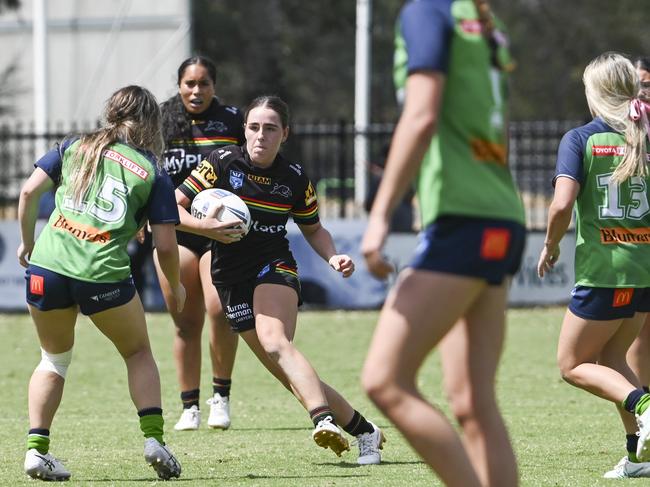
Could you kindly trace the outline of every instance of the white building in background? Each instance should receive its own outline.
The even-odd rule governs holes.
[[[33,34],[34,14],[38,14],[39,0],[22,0],[20,9],[6,11],[0,14],[0,73],[14,63],[18,70],[1,92],[7,94],[0,102],[12,108],[11,120],[34,121],[35,105],[34,89],[38,87],[38,81],[34,81],[35,61],[41,66],[46,66],[44,96],[46,101],[49,124],[93,121],[98,119],[105,101],[116,89],[129,84],[139,84],[149,88],[161,102],[176,91],[176,71],[179,65],[190,53],[190,0],[43,0],[47,14],[45,28],[47,52],[47,63],[39,63],[40,49],[34,52]]]

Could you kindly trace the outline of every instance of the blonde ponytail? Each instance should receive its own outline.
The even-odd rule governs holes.
[[[590,62],[583,74],[583,79],[587,101],[592,115],[601,117],[611,127],[625,136],[624,156],[614,171],[612,178],[619,183],[628,179],[633,176],[647,177],[649,173],[646,159],[647,155],[646,144],[648,133],[648,120],[645,114],[646,105],[637,99],[640,87],[638,75],[632,63],[622,55],[615,53],[605,53]],[[640,110],[637,117],[634,114],[635,109]]]

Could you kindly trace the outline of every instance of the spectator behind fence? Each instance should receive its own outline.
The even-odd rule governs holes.
[[[18,210],[21,232],[21,243],[17,252],[20,264],[26,267],[26,300],[40,341],[42,359],[32,374],[28,392],[29,428],[24,468],[29,477],[44,480],[67,480],[71,474],[49,451],[51,425],[62,398],[67,370],[71,362],[78,311],[88,316],[101,332],[110,339],[125,361],[131,398],[136,408],[144,438],[144,457],[161,479],[180,476],[181,467],[165,445],[159,373],[151,351],[143,307],[132,282],[126,245],[148,217],[159,251],[161,265],[173,289],[174,306],[181,309],[185,300],[185,291],[179,279],[179,263],[175,232],[178,215],[171,181],[158,164],[163,145],[160,130],[161,118],[158,103],[150,92],[138,86],[128,86],[115,92],[107,102],[104,115],[105,124],[97,130],[80,138],[69,138],[36,162],[36,168],[21,190]],[[35,242],[35,225],[40,195],[57,186],[55,211]],[[97,460],[102,458],[91,452]]]
[[[174,309],[170,286],[162,273],[154,250],[154,258],[162,292],[175,325],[173,350],[183,409],[180,417],[174,428],[178,430],[197,430],[200,424],[201,335],[206,314],[209,322],[212,393],[209,400],[210,412],[207,423],[210,428],[228,429],[230,425],[230,399],[231,379],[239,336],[231,332],[218,295],[212,283],[210,274],[211,242],[209,238],[177,230],[181,264],[181,277],[188,294],[188,301],[182,313]],[[197,55],[182,62],[177,71],[178,93],[162,104],[165,168],[177,187],[205,159],[216,149],[224,145],[244,143],[243,118],[237,107],[221,104],[215,95],[216,67],[209,59]]]
[[[510,65],[507,39],[503,28],[485,1],[416,0],[407,2],[401,12],[396,30],[395,77],[397,88],[405,92],[404,108],[394,133],[386,168],[361,246],[370,272],[384,279],[394,270],[382,253],[392,213],[415,176],[423,231],[410,267],[401,272],[382,309],[362,373],[363,386],[371,399],[404,435],[415,450],[446,485],[510,487],[518,483],[516,462],[509,436],[496,401],[495,379],[505,334],[505,312],[510,279],[520,265],[525,240],[524,211],[507,164],[507,84]],[[425,399],[418,389],[418,370],[433,348],[440,349],[446,394],[462,432],[462,438],[441,411]]]

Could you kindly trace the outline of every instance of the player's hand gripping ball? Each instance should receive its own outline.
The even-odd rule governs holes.
[[[252,222],[250,213],[248,208],[244,201],[235,194],[223,189],[216,188],[212,188],[200,192],[192,201],[191,210],[191,215],[198,219],[203,219],[208,217],[215,218],[220,221],[230,221],[238,219],[243,222],[236,228],[240,228],[244,230],[244,236],[248,233]]]

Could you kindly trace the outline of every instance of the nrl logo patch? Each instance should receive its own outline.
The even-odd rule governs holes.
[[[236,171],[232,170],[230,170],[230,174],[229,179],[230,184],[233,189],[238,189],[242,187],[243,185],[244,176],[243,172]]]

